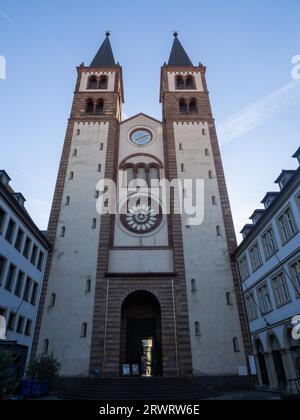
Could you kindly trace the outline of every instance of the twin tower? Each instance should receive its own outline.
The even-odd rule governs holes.
[[[104,377],[117,377],[130,374],[146,377],[159,376],[189,376],[193,375],[222,376],[246,374],[249,347],[247,330],[236,267],[230,256],[237,246],[219,147],[206,82],[206,67],[193,65],[176,34],[168,63],[161,68],[160,98],[163,114],[161,122],[142,113],[123,121],[121,117],[124,99],[122,67],[115,62],[108,34],[90,66],[81,65],[77,69],[78,75],[73,104],[63,149],[48,230],[49,239],[53,246],[48,262],[32,351],[33,355],[54,353],[62,365],[62,376],[97,375]],[[123,214],[99,215],[95,207],[101,193],[97,190],[98,181],[105,178],[120,183],[119,171],[126,172],[128,180],[143,179],[148,183],[154,179],[204,180],[204,222],[200,225],[189,225],[189,216],[152,210],[150,203],[130,207],[129,200],[119,204],[127,210]]]

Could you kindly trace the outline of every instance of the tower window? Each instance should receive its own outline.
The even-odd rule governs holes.
[[[97,220],[95,217],[92,221],[92,229],[96,229],[97,225]]]
[[[186,113],[188,112],[188,108],[187,103],[185,99],[180,99],[179,104],[180,113]]]
[[[179,150],[182,151],[183,151],[183,145],[181,142],[179,145]]]
[[[63,238],[65,237],[66,229],[64,226],[62,227],[61,228],[60,237]]]
[[[227,304],[228,306],[232,306],[233,305],[232,294],[229,292],[227,292],[226,295]]]
[[[103,99],[99,99],[96,104],[95,113],[96,114],[98,115],[103,114],[104,107],[104,103]]]
[[[45,339],[43,343],[43,347],[42,352],[43,355],[47,355],[49,350],[49,340],[47,339]]]
[[[218,225],[216,228],[217,234],[217,236],[222,236],[221,229],[222,228]]]
[[[81,329],[81,338],[86,338],[87,336],[87,323],[83,323]]]
[[[192,279],[191,282],[191,289],[193,293],[197,292],[197,283],[195,279]]]
[[[209,179],[213,179],[213,172],[210,170],[208,174],[209,178]]]
[[[202,135],[205,136],[206,134],[206,130],[204,129],[202,129]]]
[[[238,338],[235,337],[233,340],[234,351],[235,353],[239,353],[240,351],[239,341]]]
[[[106,76],[101,76],[99,82],[99,89],[106,90],[108,87],[108,77]]]
[[[97,89],[97,77],[95,76],[90,76],[88,80],[88,83],[87,88],[90,89]]]
[[[175,79],[176,83],[176,89],[183,89],[185,88],[185,84],[183,76],[179,76],[181,75],[175,77],[177,78]]]
[[[73,180],[74,178],[74,173],[72,170],[69,175],[69,180]]]
[[[181,172],[185,172],[185,165],[183,164],[181,164]]]
[[[86,114],[93,114],[94,112],[94,101],[91,99],[87,99],[86,104]]]
[[[104,149],[104,143],[100,143],[100,151],[103,151]]]
[[[52,293],[50,297],[50,301],[49,306],[50,308],[54,308],[56,303],[56,294],[54,293]]]
[[[77,149],[74,149],[72,155],[73,157],[77,157],[78,151],[77,153]]]
[[[91,281],[89,278],[86,283],[86,293],[90,293],[91,291]]]
[[[195,335],[199,337],[200,335],[201,337],[201,331],[200,324],[199,322],[195,322]]]
[[[191,75],[190,75],[186,77],[185,85],[186,89],[195,89],[195,80],[193,76]]]
[[[97,168],[97,172],[99,172],[99,174],[102,170],[102,165],[100,164],[98,164]]]
[[[212,203],[215,207],[217,205],[217,201],[216,196],[212,196]]]
[[[189,104],[189,112],[192,113],[196,113],[198,112],[198,108],[196,99],[193,98],[193,100],[192,98]]]
[[[65,202],[65,206],[69,206],[70,204],[70,196],[67,196]]]
[[[205,156],[210,156],[210,153],[208,148],[206,148],[205,151]]]
[[[81,133],[80,129],[77,129],[76,134],[78,136],[80,136]]]

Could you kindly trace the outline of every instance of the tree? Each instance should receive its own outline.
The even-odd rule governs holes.
[[[61,366],[59,362],[53,355],[49,356],[45,355],[38,358],[40,359],[35,359],[31,361],[27,370],[27,377],[31,379],[35,379],[39,381],[46,381],[54,379],[58,377]]]
[[[10,349],[0,348],[0,401],[12,395],[17,387],[18,386],[18,382],[14,368],[15,357]]]

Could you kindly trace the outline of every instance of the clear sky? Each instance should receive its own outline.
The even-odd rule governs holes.
[[[200,61],[207,66],[207,79],[222,148],[222,153],[237,231],[241,229],[266,192],[277,188],[273,182],[282,169],[297,168],[291,156],[299,146],[299,127],[300,82],[292,84],[292,56],[300,55],[299,32],[300,0],[212,0],[208,1],[150,0],[109,1],[91,0],[87,2],[75,0],[0,0],[0,55],[5,56],[7,63],[7,80],[0,80],[0,166],[10,174],[14,189],[22,192],[28,200],[27,208],[41,229],[46,229],[62,147],[76,79],[76,68],[82,61],[89,64],[103,40],[105,30],[112,30],[111,40],[116,60],[123,66],[125,87],[125,114],[129,117],[141,111],[161,119],[159,99],[160,66],[168,59],[172,43],[172,30],[180,31],[180,39],[195,65]]]

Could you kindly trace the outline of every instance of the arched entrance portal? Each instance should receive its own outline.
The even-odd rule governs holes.
[[[121,352],[120,356],[121,368],[122,373],[123,364],[138,367],[139,371],[135,370],[135,374],[144,377],[162,376],[162,349],[161,326],[161,310],[160,305],[157,299],[153,294],[143,291],[139,291],[131,294],[127,297],[123,304],[122,310],[121,329]]]
[[[264,350],[264,349],[260,340],[256,340],[256,345],[257,357],[259,364],[261,374],[262,382],[263,385],[268,386],[270,385],[269,377],[265,359]]]

